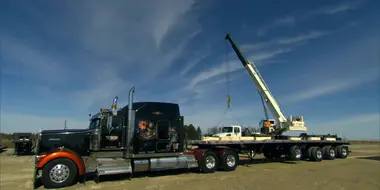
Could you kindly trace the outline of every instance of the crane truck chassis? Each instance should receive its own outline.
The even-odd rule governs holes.
[[[96,180],[105,175],[126,174],[132,174],[142,172],[182,169],[194,169],[204,173],[212,173],[218,170],[234,171],[239,164],[239,153],[247,153],[252,160],[256,154],[262,154],[269,159],[278,158],[284,156],[290,161],[307,160],[313,161],[332,160],[336,158],[345,158],[349,155],[348,142],[331,135],[312,135],[302,134],[298,136],[292,136],[263,134],[243,135],[238,137],[226,136],[205,137],[201,140],[190,144],[198,147],[189,151],[185,150],[184,116],[181,116],[178,104],[161,102],[134,102],[133,97],[135,90],[134,86],[129,92],[129,104],[117,110],[117,95],[114,99],[110,109],[102,109],[90,118],[89,129],[44,130],[38,133],[35,148],[35,161],[33,177],[33,184],[37,189],[39,178],[45,187],[54,188],[60,188],[72,185],[82,178],[86,182],[86,176],[95,175]]]

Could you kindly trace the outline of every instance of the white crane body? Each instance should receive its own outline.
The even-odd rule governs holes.
[[[270,91],[260,74],[254,62],[251,62],[246,59],[235,43],[231,38],[230,34],[227,34],[226,39],[231,43],[232,47],[245,68],[251,77],[257,88],[261,97],[262,97],[272,114],[274,118],[277,122],[274,129],[271,126],[268,132],[272,132],[276,130],[289,131],[307,131],[307,128],[303,119],[303,116],[294,116],[296,117],[291,116],[287,119],[282,112],[279,105]]]

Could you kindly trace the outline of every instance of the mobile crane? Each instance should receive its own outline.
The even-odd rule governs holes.
[[[231,45],[239,59],[255,83],[259,93],[261,97],[269,108],[274,117],[276,122],[275,125],[272,125],[274,122],[268,119],[263,122],[264,127],[269,129],[264,131],[271,133],[279,135],[286,131],[308,131],[304,121],[303,116],[291,116],[287,119],[282,112],[279,105],[274,97],[271,93],[269,89],[261,75],[258,70],[254,62],[248,61],[234,41],[229,33],[225,37],[231,44]]]
[[[45,187],[59,188],[68,186],[76,182],[80,179],[86,180],[86,176],[94,175],[96,180],[105,175],[124,174],[132,174],[140,172],[159,171],[177,169],[193,169],[205,173],[211,173],[217,170],[234,171],[239,164],[239,152],[250,152],[251,158],[258,153],[263,153],[266,158],[275,158],[285,155],[291,160],[309,159],[313,161],[320,161],[324,159],[346,158],[349,152],[347,147],[349,143],[335,136],[305,136],[294,137],[266,135],[262,136],[236,136],[208,137],[192,144],[199,147],[189,151],[184,149],[186,142],[184,128],[184,118],[181,114],[178,104],[163,102],[133,102],[133,95],[135,91],[134,86],[129,92],[129,104],[117,110],[117,95],[114,99],[110,109],[102,109],[91,117],[88,129],[44,130],[37,134],[35,149],[35,159],[33,177],[33,183],[36,189],[40,179]],[[280,127],[291,129],[303,129],[304,124],[293,119],[285,120],[282,114],[278,114],[278,119],[281,123]],[[268,93],[267,88],[260,87],[266,98],[271,98],[273,109],[279,110],[274,98]],[[253,66],[246,61],[242,54],[238,54],[244,61],[243,65],[256,77]]]

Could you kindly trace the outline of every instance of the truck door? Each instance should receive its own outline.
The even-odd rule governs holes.
[[[159,152],[165,152],[169,151],[171,147],[170,140],[170,121],[164,120],[160,120],[158,121],[157,122],[157,134],[156,151]]]
[[[122,145],[122,139],[123,121],[123,117],[117,116],[111,116],[113,117],[108,117],[108,119],[107,120],[103,120],[102,125],[102,132],[103,136],[102,141],[103,141],[101,149],[102,148],[106,149],[111,148],[120,148]]]
[[[239,127],[234,127],[234,129],[233,133],[234,131],[233,136],[238,137],[242,136],[241,135],[241,132]]]

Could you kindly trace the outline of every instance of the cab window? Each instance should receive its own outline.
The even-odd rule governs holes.
[[[239,128],[234,128],[234,133],[240,133],[240,132]]]
[[[89,127],[89,129],[94,129],[99,128],[100,124],[100,119],[99,118],[91,120]]]

